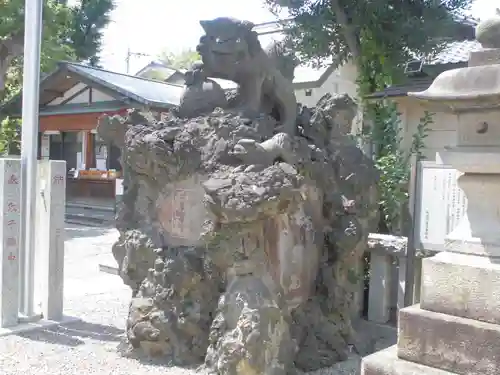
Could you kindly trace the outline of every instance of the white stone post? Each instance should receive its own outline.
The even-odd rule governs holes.
[[[20,183],[21,163],[20,159],[0,158],[0,204],[2,208],[1,214],[0,237],[2,240],[2,247],[0,265],[0,324],[1,328],[14,326],[18,324],[19,297],[20,278],[19,273],[19,258],[20,222]]]
[[[123,178],[116,178],[115,181],[115,213],[122,199],[122,197],[124,193]]]
[[[387,323],[390,318],[390,294],[392,260],[390,256],[373,253],[372,252],[370,260],[370,268],[369,295],[368,316],[368,320],[378,323]]]
[[[398,257],[398,272],[397,295],[397,311],[405,307],[405,299],[406,285],[407,261],[407,257]]]
[[[36,271],[36,300],[39,304],[44,319],[59,321],[63,319],[64,261],[64,242],[66,179],[66,162],[57,160],[44,160],[39,162],[38,169],[38,189],[39,195],[37,201],[37,230]]]

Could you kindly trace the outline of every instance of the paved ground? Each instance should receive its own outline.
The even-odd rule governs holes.
[[[77,323],[15,335],[0,337],[0,375],[7,375],[126,375],[130,374],[139,375],[159,374],[166,375],[188,375],[200,374],[199,371],[168,366],[150,361],[125,358],[119,354],[118,348],[123,336],[123,331],[131,292],[121,283],[121,279],[117,276],[99,272],[98,267],[99,263],[112,264],[113,260],[110,251],[111,245],[117,237],[116,230],[108,228],[85,227],[72,225],[67,227],[65,274],[65,306],[67,315],[80,317],[82,321]],[[358,375],[359,358],[354,358],[347,363],[314,374]],[[390,338],[391,342],[384,346],[391,344],[394,338]]]

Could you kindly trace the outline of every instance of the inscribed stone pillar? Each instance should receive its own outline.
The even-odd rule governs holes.
[[[64,256],[64,240],[66,177],[66,162],[57,160],[39,161],[38,168],[38,182],[37,219],[36,282],[36,299],[40,306],[44,319],[53,320],[62,320],[63,316]]]
[[[0,198],[1,212],[0,235],[2,246],[0,265],[0,325],[2,328],[18,325],[19,293],[19,258],[20,220],[20,159],[0,158]]]
[[[378,323],[387,323],[390,318],[390,295],[391,267],[392,261],[389,256],[372,253],[371,256],[371,272],[369,290],[368,320]]]

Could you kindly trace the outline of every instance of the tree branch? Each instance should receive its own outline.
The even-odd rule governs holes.
[[[356,29],[349,20],[345,11],[340,4],[339,0],[330,0],[330,4],[337,20],[341,27],[342,33],[345,39],[347,45],[354,59],[358,59],[361,55],[361,48],[360,43],[357,36]]]
[[[7,72],[13,60],[18,57],[22,56],[24,49],[24,32],[18,32],[0,43],[0,93],[5,89],[5,84]]]

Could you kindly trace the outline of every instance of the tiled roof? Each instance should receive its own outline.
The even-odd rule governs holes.
[[[464,64],[468,62],[470,53],[481,49],[481,45],[476,40],[466,40],[460,41],[451,42],[437,54],[424,60],[425,66],[431,66],[460,64]],[[430,86],[433,81],[433,77],[426,77],[424,78],[414,78],[403,84],[391,86],[381,91],[376,92],[366,96],[366,98],[371,99],[390,97],[407,96],[407,92],[417,92],[424,91]]]
[[[476,51],[481,49],[480,43],[475,40],[465,40],[463,41],[456,41],[448,43],[447,46],[434,56],[429,58],[425,60],[425,64],[430,65],[440,65],[460,63],[466,62],[469,60],[469,56],[470,52]]]
[[[169,109],[180,104],[180,100],[184,90],[183,86],[123,74],[76,63],[63,61],[59,63],[56,70],[42,78],[40,85],[40,106],[44,106],[60,96],[60,91],[66,91],[79,82],[104,91],[123,103],[130,105],[129,100],[138,104],[153,108]],[[0,113],[16,116],[20,115],[22,104],[22,92],[20,92],[0,107]]]
[[[178,105],[184,89],[182,86],[174,85],[157,81],[109,71],[88,66],[69,62],[62,62],[61,64],[69,71],[77,74],[99,84],[117,92],[131,99],[149,106],[165,108]]]

